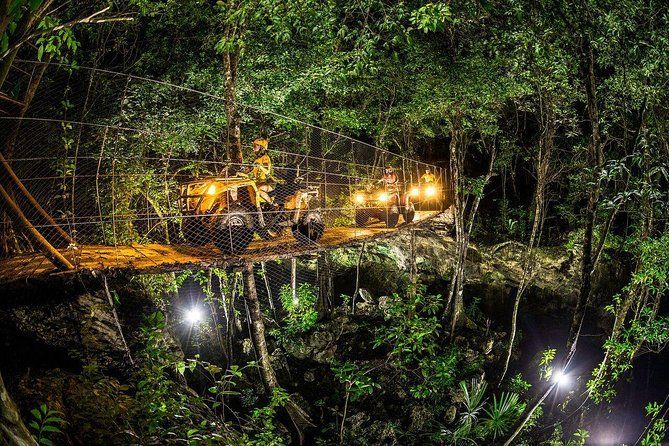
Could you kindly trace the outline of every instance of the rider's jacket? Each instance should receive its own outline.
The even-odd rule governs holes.
[[[255,159],[253,168],[251,173],[257,180],[262,181],[267,181],[272,174],[272,163],[270,158],[268,154],[264,153]]]
[[[421,176],[420,181],[422,183],[434,183],[436,180],[436,178],[434,174],[430,173],[426,173]]]

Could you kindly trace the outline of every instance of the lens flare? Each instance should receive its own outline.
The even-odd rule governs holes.
[[[410,191],[410,196],[414,197],[418,197],[420,194],[420,189],[417,187],[413,187]]]
[[[185,316],[185,321],[192,325],[195,325],[202,321],[203,317],[203,313],[201,309],[197,307],[193,307],[186,311]]]
[[[354,198],[355,203],[360,205],[365,203],[366,199],[364,194],[360,193],[359,193],[355,195]]]
[[[379,193],[378,200],[381,202],[387,202],[389,198],[387,193],[381,193],[380,195]]]
[[[568,386],[571,381],[571,380],[570,376],[561,371],[555,371],[553,374],[552,378],[553,382],[557,384],[560,387]]]
[[[427,197],[433,197],[436,195],[437,191],[435,186],[429,186],[425,188],[425,193]]]

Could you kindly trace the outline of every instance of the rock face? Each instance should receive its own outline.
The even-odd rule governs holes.
[[[84,363],[94,359],[102,368],[123,367],[127,360],[127,353],[108,300],[103,291],[82,293],[76,296],[62,299],[55,299],[47,304],[43,300],[35,301],[16,302],[11,305],[3,305],[0,309],[0,330],[5,338],[20,337],[27,338],[48,348],[66,351],[70,359]]]
[[[468,287],[477,287],[479,292],[491,293],[499,297],[500,293],[509,295],[509,289],[517,287],[522,277],[523,258],[526,247],[518,242],[507,242],[497,245],[480,247],[470,244],[465,269]],[[399,289],[407,279],[411,266],[411,235],[409,230],[404,230],[366,247],[361,266],[361,283],[363,287],[391,293]],[[415,260],[421,282],[425,283],[450,281],[456,250],[456,243],[450,235],[450,216],[446,213],[432,221],[429,227],[415,228]],[[578,290],[578,257],[563,248],[542,248],[537,251],[537,265],[530,290],[540,297],[559,297],[565,307],[571,304]],[[345,276],[349,278],[357,263],[360,247],[350,247],[332,252],[339,270],[345,270]]]

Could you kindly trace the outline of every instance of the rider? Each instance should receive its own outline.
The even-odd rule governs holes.
[[[436,176],[431,172],[429,168],[427,168],[424,173],[420,178],[420,183],[424,184],[435,183],[436,181]]]
[[[387,191],[393,191],[397,190],[398,184],[398,177],[394,170],[393,166],[387,166],[384,171],[383,177],[377,182],[384,183]]]
[[[262,200],[274,206],[274,199],[268,194],[274,190],[273,183],[274,181],[272,165],[272,161],[267,152],[268,148],[268,140],[264,138],[258,138],[253,141],[253,149],[255,158],[250,175],[257,181],[259,193]]]

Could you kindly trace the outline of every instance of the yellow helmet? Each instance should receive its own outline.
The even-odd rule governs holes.
[[[256,145],[263,147],[266,151],[268,148],[268,140],[264,138],[258,138],[253,141],[254,149]]]

